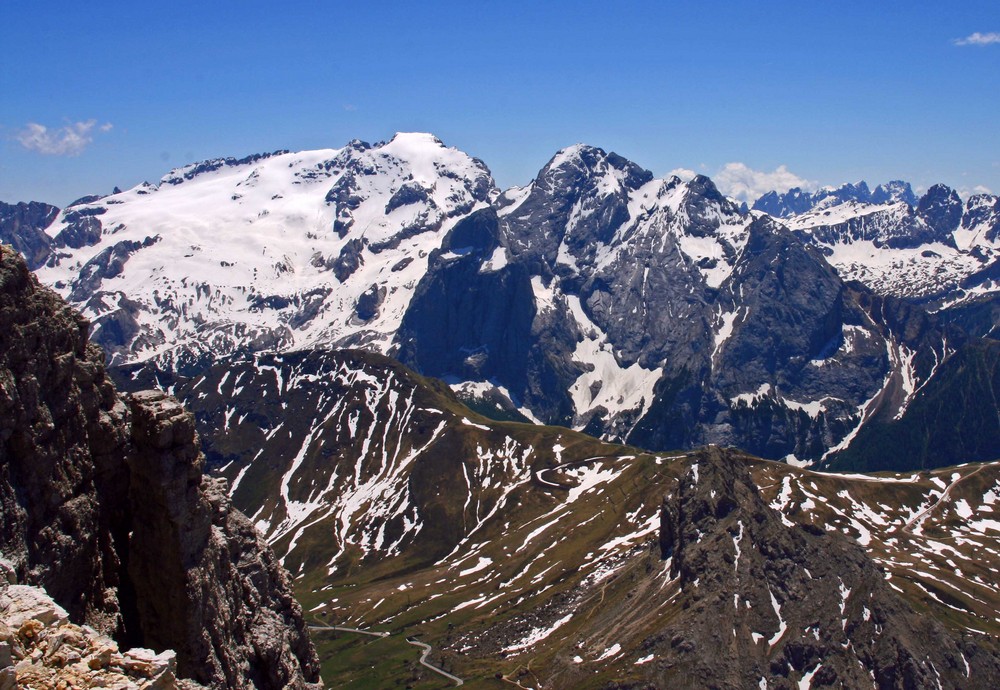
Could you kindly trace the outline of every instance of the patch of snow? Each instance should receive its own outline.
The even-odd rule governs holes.
[[[605,650],[597,659],[597,661],[601,661],[618,655],[621,651],[621,644],[615,643],[610,647]]]
[[[551,626],[545,627],[534,628],[523,638],[518,642],[503,649],[506,653],[518,652],[532,647],[543,640],[572,619],[574,614],[570,613],[554,622]]]
[[[821,664],[817,664],[813,669],[803,674],[802,678],[798,681],[798,690],[810,690],[813,678],[821,667]]]
[[[492,559],[487,557],[480,557],[478,563],[474,566],[468,569],[459,572],[459,577],[463,577],[483,570],[493,563]]]
[[[772,608],[779,622],[779,627],[777,631],[768,642],[770,650],[778,642],[787,630],[787,624],[780,615],[781,608],[769,587],[768,589]]]

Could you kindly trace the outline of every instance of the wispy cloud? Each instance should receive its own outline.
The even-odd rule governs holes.
[[[697,173],[695,171],[685,168],[675,168],[666,174],[667,178],[674,176],[676,176],[684,181],[689,181],[695,177]]]
[[[731,162],[726,164],[712,178],[718,188],[723,194],[740,201],[751,203],[765,193],[771,191],[783,192],[794,187],[812,189],[816,187],[816,183],[805,179],[789,171],[784,164],[770,172],[755,170],[740,162]]]
[[[957,192],[961,198],[966,199],[972,196],[985,194],[986,195],[991,195],[992,191],[990,188],[984,185],[978,185],[971,188],[963,187],[958,189]]]
[[[1000,32],[993,32],[985,33],[975,32],[966,37],[954,40],[954,44],[958,46],[984,46],[992,44],[1000,44]]]
[[[22,129],[16,133],[15,138],[25,149],[47,155],[68,156],[79,156],[93,141],[95,127],[99,132],[108,133],[113,127],[112,123],[108,123],[98,126],[95,119],[72,123],[58,128],[50,128],[38,123],[30,122]]]

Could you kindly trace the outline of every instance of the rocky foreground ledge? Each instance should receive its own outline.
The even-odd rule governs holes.
[[[20,686],[59,687],[20,676],[48,658],[66,660],[66,668],[95,658],[91,642],[104,650],[99,659],[122,659],[116,669],[150,671],[138,685],[144,687],[171,673],[209,687],[239,690],[319,687],[319,664],[285,572],[245,516],[230,506],[225,484],[203,475],[204,464],[192,418],[175,400],[155,391],[121,399],[105,374],[102,351],[88,343],[88,323],[54,293],[38,284],[19,255],[0,246],[0,557],[9,560],[10,581],[44,590],[55,606],[53,617],[14,618],[0,611],[5,647],[0,645],[0,663],[9,655]],[[120,654],[107,639],[125,648],[151,648],[150,654]],[[5,589],[23,596],[29,589]]]
[[[14,690],[19,687],[40,688],[115,688],[119,690],[199,690],[205,687],[188,680],[178,680],[176,673],[176,653],[170,650],[159,653],[149,649],[137,648],[122,652],[115,641],[89,627],[70,623],[68,614],[41,588],[9,583],[6,578],[13,579],[13,572],[4,561],[0,564],[0,615],[0,690]]]

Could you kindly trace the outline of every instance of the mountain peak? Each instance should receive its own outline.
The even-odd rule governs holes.
[[[949,187],[941,183],[932,185],[920,199],[917,206],[917,214],[942,237],[947,236],[959,227],[963,211],[963,204],[957,193]]]
[[[916,206],[917,200],[910,183],[900,180],[892,180],[890,182],[878,185],[872,194],[871,201],[876,204],[883,204],[904,202],[911,206]]]
[[[538,180],[546,180],[550,185],[562,182],[568,175],[575,180],[574,186],[589,186],[595,184],[600,188],[609,191],[621,188],[636,189],[653,179],[652,173],[615,152],[607,152],[601,148],[583,144],[575,144],[558,151],[539,173]]]
[[[395,143],[399,144],[422,145],[441,147],[445,147],[444,143],[437,137],[431,133],[423,132],[396,132],[393,137],[389,140],[389,144]]]
[[[568,165],[588,165],[607,156],[606,152],[600,148],[581,143],[577,143],[559,150],[544,168],[555,169],[562,168]]]

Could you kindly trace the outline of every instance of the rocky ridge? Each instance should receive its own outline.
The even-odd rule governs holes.
[[[965,639],[953,635],[931,617],[919,615],[887,585],[884,574],[853,540],[815,526],[784,525],[780,515],[766,504],[739,458],[714,448],[694,457],[690,469],[664,501],[659,546],[681,593],[675,603],[685,611],[647,643],[655,658],[648,667],[651,676],[669,687],[753,687],[783,688],[827,686],[897,688],[988,687],[1000,673],[1000,658]]]
[[[776,213],[800,239],[817,247],[845,279],[860,281],[878,294],[900,297],[940,310],[982,300],[997,292],[996,266],[1000,253],[997,238],[1000,226],[1000,198],[989,194],[976,194],[963,201],[953,189],[937,183],[917,199],[911,195],[853,196],[831,198],[820,204],[794,212]]]
[[[848,202],[882,204],[902,202],[913,206],[917,206],[917,198],[908,182],[896,180],[878,185],[873,191],[864,180],[855,184],[847,183],[838,187],[828,187],[812,192],[796,187],[782,193],[772,191],[764,194],[755,201],[752,208],[778,218],[788,218],[804,213],[831,207]]]
[[[0,252],[0,386],[3,426],[0,432],[0,549],[18,582],[44,588],[68,613],[69,619],[129,645],[176,650],[178,673],[217,688],[307,687],[318,680],[318,666],[298,607],[279,565],[245,518],[230,507],[225,486],[204,476],[192,417],[160,393],[133,396],[126,407],[104,372],[103,353],[87,341],[87,322],[49,290],[39,285],[18,255],[3,247]]]

